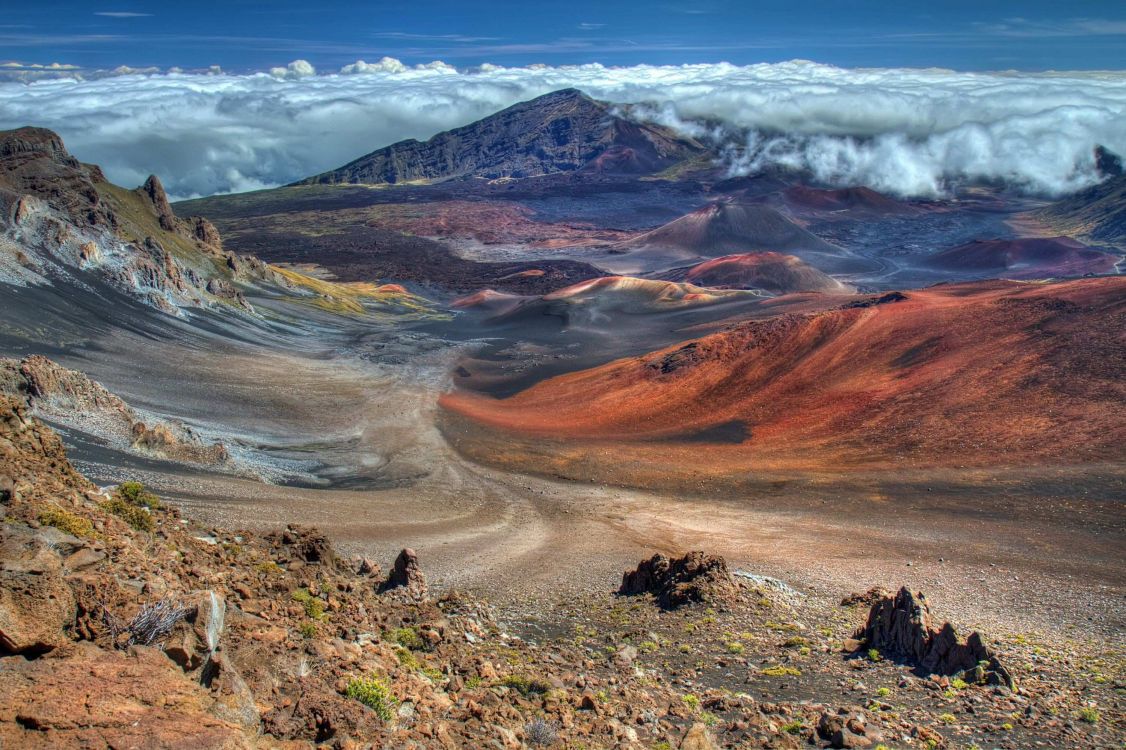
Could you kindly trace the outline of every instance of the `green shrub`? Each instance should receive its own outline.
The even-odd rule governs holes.
[[[325,605],[324,601],[313,595],[305,588],[301,588],[294,591],[291,595],[293,600],[303,605],[306,616],[313,620],[322,620],[325,616]]]
[[[314,623],[310,621],[304,621],[298,627],[298,631],[301,636],[306,639],[312,639],[316,634],[316,627]]]
[[[48,506],[39,513],[38,520],[42,525],[54,527],[70,535],[83,538],[93,538],[97,536],[92,523],[89,519],[83,517],[54,506]]]
[[[386,722],[391,720],[396,705],[396,701],[385,681],[379,677],[374,675],[367,678],[355,678],[349,681],[344,695],[360,702],[375,712],[382,720]]]
[[[135,505],[119,496],[115,496],[99,504],[101,509],[120,518],[135,530],[145,532],[152,532],[155,527],[155,522],[148,508],[144,506]]]
[[[942,723],[947,724],[954,724],[957,720],[956,716],[950,713],[942,713],[938,718]]]
[[[525,697],[534,694],[543,694],[548,692],[552,687],[542,680],[534,679],[530,679],[524,676],[515,674],[506,676],[502,679],[501,684],[515,690]]]
[[[1079,710],[1079,718],[1083,721],[1092,724],[1096,724],[1100,719],[1100,715],[1096,708],[1087,706]]]
[[[877,696],[882,697],[886,697],[891,694],[891,690],[886,687],[880,687],[877,691]]]
[[[682,699],[685,703],[692,711],[696,711],[700,705],[700,698],[694,694],[689,693],[684,695]]]
[[[801,733],[804,728],[803,722],[799,720],[795,720],[782,725],[781,730],[786,733],[796,735]]]
[[[745,648],[743,644],[737,641],[733,641],[725,644],[725,648],[728,653],[736,655],[743,654],[745,650]]]
[[[808,646],[808,642],[807,639],[801,636],[792,636],[785,641],[783,645],[786,648],[796,648]]]
[[[152,509],[159,509],[161,505],[159,498],[154,494],[146,490],[141,482],[131,481],[127,481],[121,483],[117,488],[117,494],[123,499],[131,504]]]
[[[775,677],[794,676],[801,676],[801,672],[798,668],[781,665],[775,665],[777,666],[765,667],[760,670],[763,675]]]
[[[877,662],[881,661],[881,656],[879,652],[876,648],[870,648],[867,653],[867,658],[872,662]]]
[[[397,643],[405,648],[412,650],[423,650],[426,644],[417,629],[412,627],[401,627],[388,632],[384,639]]]

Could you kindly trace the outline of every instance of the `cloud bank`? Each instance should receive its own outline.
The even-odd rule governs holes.
[[[719,140],[730,173],[745,174],[772,167],[803,168],[830,185],[864,184],[904,196],[936,196],[965,180],[996,180],[1033,194],[1059,195],[1097,181],[1091,149],[1096,143],[1126,154],[1126,73],[971,74],[941,70],[843,69],[801,61],[740,67],[726,64],[611,68],[598,65],[508,68],[491,65],[461,71],[440,62],[412,67],[386,57],[374,63],[359,61],[327,75],[302,60],[262,73],[244,75],[123,70],[117,76],[0,82],[0,129],[32,124],[57,130],[80,160],[101,164],[113,181],[132,186],[157,172],[175,196],[186,197],[275,186],[332,168],[403,138],[423,138],[482,117],[517,102],[564,87],[579,87],[594,97],[624,104],[640,104],[646,116],[696,135]]]

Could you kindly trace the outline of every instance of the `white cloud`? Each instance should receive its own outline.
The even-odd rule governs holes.
[[[357,74],[394,73],[401,73],[407,70],[407,66],[397,59],[385,56],[375,63],[370,64],[362,60],[358,60],[354,63],[342,67],[340,73],[344,75]]]
[[[971,74],[940,70],[843,69],[800,61],[739,67],[725,64],[612,68],[599,65],[506,67],[487,65],[459,72],[445,64],[410,67],[388,57],[375,63],[353,63],[338,73],[316,75],[311,65],[297,61],[267,74],[234,75],[193,73],[36,81],[29,83],[0,82],[0,129],[32,124],[56,129],[79,159],[102,164],[112,180],[128,185],[140,184],[151,171],[160,174],[172,193],[182,197],[282,184],[332,168],[399,139],[420,138],[478,119],[513,103],[571,85],[596,97],[620,103],[652,102],[647,115],[698,135],[725,139],[729,168],[736,174],[776,164],[806,167],[829,183],[862,184],[905,195],[933,195],[960,178],[1002,179],[1036,193],[1063,193],[1095,180],[1091,147],[1097,143],[1126,154],[1126,73]]]
[[[316,70],[307,60],[299,59],[291,62],[285,67],[272,67],[269,72],[274,77],[286,79],[298,79],[310,77],[316,75]]]

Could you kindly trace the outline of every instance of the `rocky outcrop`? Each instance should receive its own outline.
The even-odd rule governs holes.
[[[922,674],[963,675],[967,682],[997,684],[1013,688],[1013,680],[1009,672],[985,644],[981,635],[973,631],[964,642],[958,636],[953,626],[948,622],[935,626],[924,596],[902,587],[894,596],[888,595],[881,598],[872,605],[865,626],[856,632],[855,638],[862,642],[862,648],[875,649],[882,654],[914,665]]]
[[[214,701],[203,687],[185,678],[175,664],[156,648],[134,647],[127,653],[101,649],[91,644],[77,644],[58,656],[28,661],[18,657],[0,659],[0,723],[0,745],[15,748],[106,747],[212,748],[222,750],[253,747],[243,728],[212,715]]]
[[[404,548],[397,557],[387,579],[380,588],[381,593],[396,592],[414,601],[423,601],[427,599],[429,593],[428,584],[420,566],[416,552],[410,548]]]
[[[176,218],[162,183],[156,175],[150,175],[142,186],[137,191],[148,199],[156,215],[161,228],[170,232],[177,231]]]
[[[19,655],[33,657],[48,652],[69,642],[69,637],[65,630],[73,621],[75,614],[75,599],[64,578],[64,567],[60,549],[72,554],[83,546],[79,540],[53,530],[57,539],[51,539],[49,535],[30,529],[5,525],[0,527],[0,656]]]
[[[269,533],[263,539],[272,546],[279,561],[284,563],[304,565],[323,565],[333,569],[337,566],[338,561],[331,544],[327,537],[316,529],[299,525],[291,524],[282,531]]]
[[[618,594],[625,596],[652,594],[662,608],[673,609],[692,602],[722,603],[732,601],[737,595],[738,590],[723,558],[695,551],[673,560],[659,553],[640,563],[636,569],[625,573]]]
[[[222,303],[252,310],[234,282],[277,284],[278,279],[263,263],[242,263],[248,270],[241,274],[228,267],[229,254],[223,251],[221,239],[214,225],[200,217],[180,218],[175,215],[159,178],[151,175],[140,188],[129,191],[110,184],[98,167],[82,164],[68,154],[59,136],[49,131],[31,128],[0,132],[0,281],[19,284],[50,284],[69,277],[82,284],[82,272],[96,275],[115,288],[169,314],[180,315],[183,307],[204,307]]]
[[[0,392],[22,399],[36,413],[95,435],[129,450],[170,460],[201,465],[215,466],[227,463],[230,457],[224,445],[205,441],[186,425],[175,421],[147,423],[123,400],[83,373],[65,368],[42,355],[32,355],[20,360],[0,359]]]

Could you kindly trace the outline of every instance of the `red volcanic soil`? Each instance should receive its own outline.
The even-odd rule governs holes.
[[[444,239],[471,239],[486,244],[522,244],[546,248],[584,246],[618,241],[629,235],[618,230],[602,229],[583,223],[564,224],[536,221],[531,210],[518,204],[498,201],[472,201],[452,200],[440,202],[383,204],[366,209],[365,224],[423,237],[440,237]]]
[[[772,252],[759,252],[724,256],[706,261],[683,271],[683,278],[678,274],[674,280],[682,280],[702,287],[728,289],[760,289],[776,294],[799,292],[850,293],[852,289],[794,256]]]
[[[916,212],[916,207],[889,197],[863,186],[838,189],[818,189],[800,185],[796,185],[783,190],[783,198],[788,205],[797,208],[818,211],[860,211],[882,214],[904,214]]]
[[[483,435],[507,435],[511,450],[498,460],[540,471],[594,476],[613,463],[633,477],[732,475],[758,470],[835,470],[865,467],[989,467],[1115,461],[1126,459],[1126,380],[1126,278],[1112,277],[1047,284],[987,281],[867,298],[812,314],[791,314],[736,324],[727,330],[648,354],[548,379],[505,400],[456,391],[443,397],[441,405],[471,433],[475,424]],[[461,439],[459,447],[473,455],[472,437]]]
[[[1051,276],[1075,276],[1112,272],[1120,257],[1087,246],[1071,238],[1062,236],[1051,238],[1033,238],[978,240],[942,251],[928,258],[925,263],[928,267],[955,272],[1002,273],[1013,278],[1041,278]]]
[[[765,205],[728,202],[719,202],[707,205],[673,221],[621,244],[622,248],[662,248],[682,250],[693,255],[708,257],[755,250],[786,251],[799,249],[834,254],[844,251],[812,234],[776,210]]]

